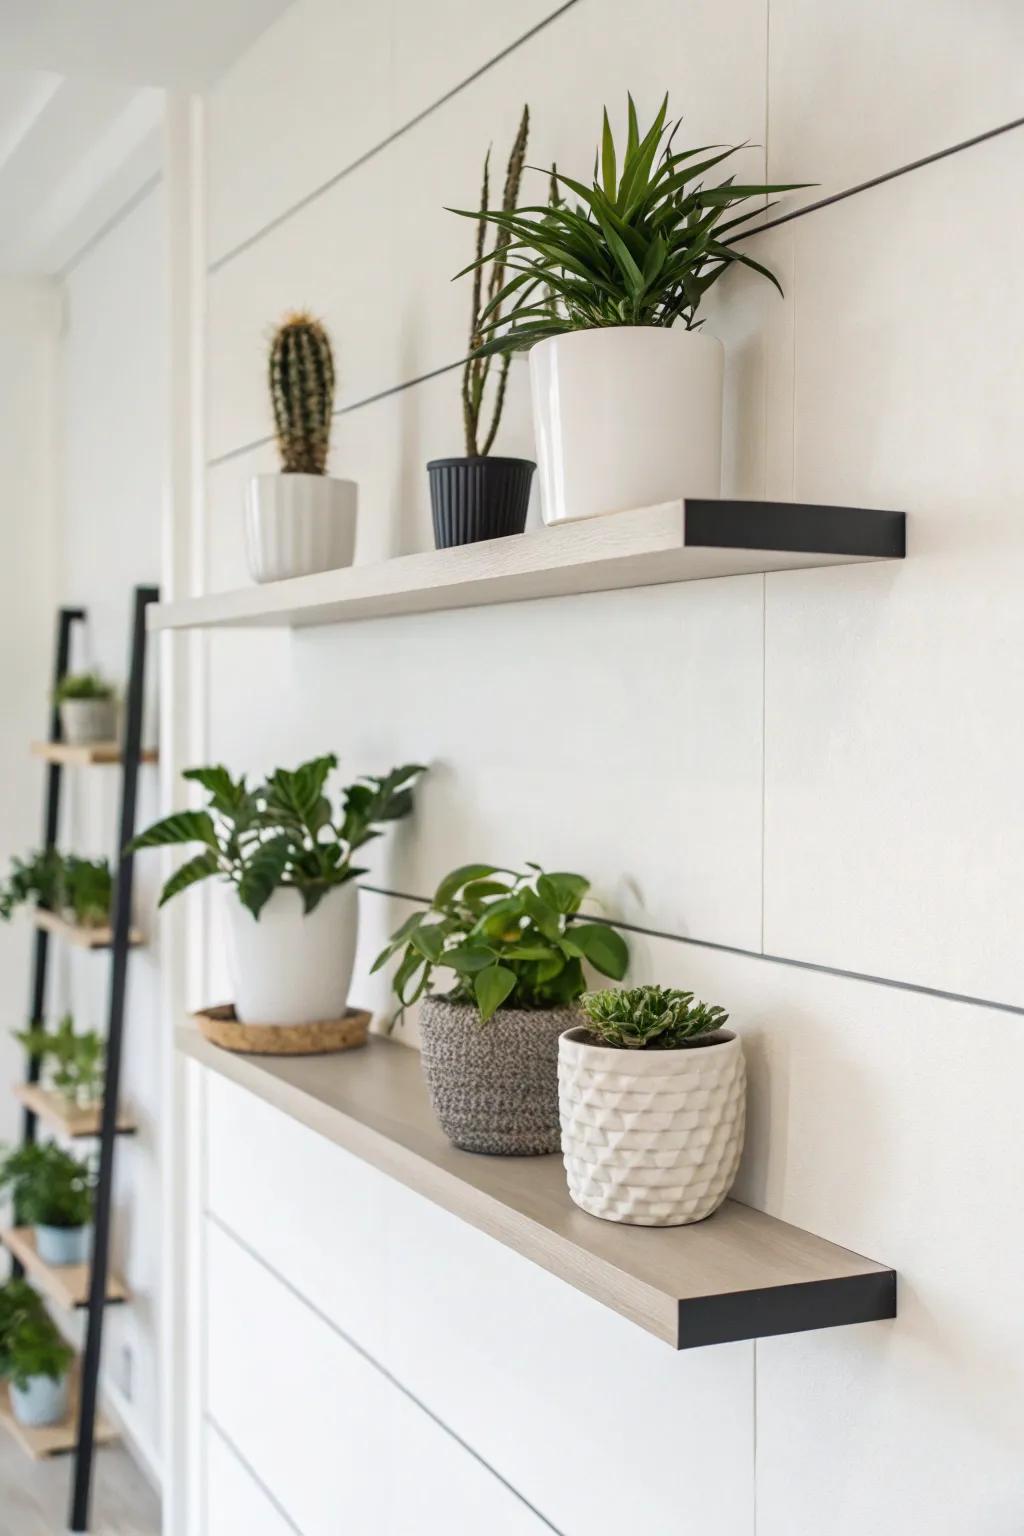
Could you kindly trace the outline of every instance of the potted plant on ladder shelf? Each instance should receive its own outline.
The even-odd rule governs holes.
[[[532,478],[536,466],[532,460],[491,455],[506,399],[510,355],[494,358],[479,351],[485,317],[502,314],[498,291],[503,287],[504,259],[510,244],[510,234],[499,229],[492,249],[485,254],[486,227],[482,219],[478,226],[469,336],[470,354],[462,369],[462,401],[466,456],[432,460],[428,465],[435,544],[439,549],[523,532],[525,526]],[[525,158],[529,127],[529,109],[525,106],[507,169],[501,208],[510,213],[517,201]],[[490,150],[482,168],[481,214],[489,204]],[[490,401],[490,424],[485,423],[485,409]],[[485,282],[484,262],[492,263]]]
[[[0,1161],[0,1190],[10,1190],[18,1220],[32,1226],[39,1256],[45,1263],[57,1266],[82,1264],[87,1261],[91,1234],[90,1224],[93,1210],[94,1174],[89,1162],[80,1161],[54,1143],[29,1142],[8,1152]]]
[[[0,1287],[0,1380],[8,1382],[12,1410],[19,1424],[32,1428],[59,1423],[67,1417],[69,1406],[68,1378],[73,1352],[61,1335],[36,1292],[23,1280],[12,1279]]]

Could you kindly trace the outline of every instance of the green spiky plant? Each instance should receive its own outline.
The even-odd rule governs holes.
[[[175,813],[139,834],[129,846],[130,850],[199,843],[203,850],[179,869],[163,886],[160,906],[190,886],[211,877],[219,877],[235,887],[239,900],[256,918],[277,887],[295,888],[308,915],[331,889],[367,872],[353,864],[354,851],[379,835],[381,826],[406,816],[413,809],[412,781],[425,770],[421,765],[404,765],[381,777],[363,777],[343,791],[340,817],[334,812],[324,787],[339,761],[332,753],[290,770],[278,769],[263,783],[250,787],[244,775],[236,781],[222,765],[187,770],[182,777],[201,786],[208,795],[208,808]]]
[[[468,357],[463,369],[462,396],[466,454],[470,457],[486,457],[493,446],[501,420],[506,394],[510,355],[503,356],[497,365],[490,424],[485,430],[482,424],[485,394],[492,368],[491,357],[479,354],[485,312],[500,323],[502,306],[498,299],[505,269],[503,257],[512,237],[506,229],[497,229],[492,250],[486,252],[487,225],[482,216],[477,226]],[[529,107],[525,105],[507,165],[501,208],[508,215],[514,211],[518,200],[529,135]],[[480,207],[481,216],[487,212],[490,195],[490,148],[484,160]],[[491,263],[485,284],[484,264]]]
[[[590,883],[584,876],[567,872],[548,874],[532,863],[525,874],[486,864],[471,864],[455,869],[441,881],[427,910],[415,913],[398,929],[372,966],[375,972],[400,950],[405,951],[392,982],[400,1003],[397,1018],[428,989],[436,967],[453,972],[455,981],[445,1000],[475,1005],[484,1024],[501,1006],[546,1009],[571,1005],[584,990],[584,960],[604,975],[621,979],[628,965],[628,949],[621,935],[604,923],[576,920]]]
[[[299,311],[287,315],[273,336],[269,357],[269,382],[277,443],[284,473],[301,473],[321,476],[326,474],[331,429],[335,376],[331,342],[323,325],[306,312]]]
[[[89,1162],[80,1161],[53,1142],[47,1143],[27,1143],[6,1153],[0,1160],[0,1191],[10,1190],[20,1221],[27,1224],[69,1229],[83,1226],[91,1219],[93,1206],[94,1174]]]
[[[574,207],[563,201],[508,210],[450,210],[494,227],[507,238],[502,248],[484,252],[457,277],[499,261],[504,279],[482,310],[477,359],[527,349],[540,340],[578,330],[612,326],[700,327],[699,307],[710,287],[736,262],[762,275],[782,291],[775,275],[733,243],[741,225],[767,211],[766,194],[792,190],[804,184],[738,184],[733,177],[709,186],[705,175],[744,146],[709,146],[677,152],[672,145],[680,123],[669,124],[667,94],[651,127],[641,134],[632,97],[628,97],[628,128],[624,155],[618,152],[605,109],[600,155],[590,185],[555,171],[551,175],[561,192],[575,196]]]
[[[53,1030],[40,1025],[15,1033],[15,1037],[25,1048],[31,1058],[39,1064],[46,1080],[68,1103],[81,1106],[97,1103],[103,1082],[104,1042],[100,1035],[94,1030],[76,1031],[72,1014],[65,1014]]]
[[[108,700],[114,697],[114,687],[95,672],[74,674],[66,674],[60,681],[54,691],[54,702],[58,704],[70,701],[85,700]]]
[[[67,1371],[73,1358],[73,1352],[50,1317],[41,1299],[28,1282],[22,1279],[10,1279],[0,1287],[0,1380],[6,1380],[22,1391],[27,1389],[33,1377],[45,1376],[57,1382]]]
[[[587,993],[581,998],[579,1005],[598,1044],[623,1049],[678,1049],[700,1044],[726,1024],[729,1015],[719,1006],[695,1002],[692,992],[652,985],[631,988],[609,988]]]

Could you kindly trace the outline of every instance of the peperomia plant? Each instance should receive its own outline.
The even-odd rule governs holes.
[[[73,1358],[73,1352],[51,1319],[40,1297],[24,1279],[10,1279],[0,1287],[0,1380],[7,1380],[20,1390],[26,1390],[33,1377],[44,1376],[57,1381],[67,1370]]]
[[[14,857],[8,881],[0,888],[0,919],[8,920],[19,905],[30,904],[53,912],[69,911],[81,926],[102,926],[108,922],[113,895],[113,879],[108,861],[83,859],[73,855],[64,855],[51,848],[31,853],[24,860]]]
[[[415,913],[395,933],[372,967],[379,970],[399,949],[404,952],[393,981],[401,1012],[425,993],[437,966],[454,972],[455,983],[446,1000],[476,1005],[482,1022],[487,1022],[500,1007],[551,1008],[572,1004],[585,990],[584,959],[605,976],[621,979],[628,965],[628,948],[617,931],[600,922],[575,920],[590,884],[582,875],[564,872],[547,874],[533,863],[524,874],[480,862],[459,867],[442,879],[427,910]]]
[[[729,1015],[719,1006],[695,1002],[692,992],[652,985],[626,989],[612,988],[586,993],[580,1000],[580,1007],[598,1044],[621,1049],[678,1049],[697,1044],[724,1025]]]
[[[76,1032],[72,1015],[66,1013],[53,1030],[38,1026],[16,1033],[15,1037],[26,1049],[31,1058],[40,1064],[47,1080],[69,1103],[87,1105],[96,1102],[103,1079],[104,1043],[100,1035],[92,1030]]]
[[[706,174],[744,146],[708,146],[682,151],[672,148],[679,123],[669,124],[667,95],[651,127],[641,135],[633,100],[629,97],[626,150],[620,159],[605,110],[600,160],[590,185],[553,171],[553,182],[576,197],[574,208],[562,201],[507,210],[450,210],[495,226],[508,242],[478,256],[458,277],[494,261],[509,275],[491,296],[476,331],[484,339],[476,356],[522,350],[545,338],[577,330],[609,326],[670,326],[681,320],[688,330],[699,326],[698,311],[705,293],[734,262],[747,266],[781,288],[773,273],[734,245],[739,226],[766,211],[765,194],[792,190],[803,184],[739,184],[731,177],[715,185],[705,185]]]
[[[413,809],[412,782],[425,769],[417,764],[395,768],[383,778],[364,776],[343,791],[340,814],[335,813],[325,790],[329,776],[338,764],[333,753],[312,760],[293,770],[277,769],[265,782],[250,788],[244,775],[235,780],[223,765],[186,770],[184,778],[201,786],[208,795],[208,808],[178,812],[160,821],[132,841],[130,850],[199,842],[203,849],[167,880],[160,898],[161,905],[195,883],[217,875],[235,887],[240,901],[256,919],[276,888],[293,888],[300,894],[306,915],[312,912],[328,891],[366,872],[352,863],[354,851],[379,835],[381,825],[404,817]]]
[[[89,1163],[80,1161],[54,1143],[27,1143],[0,1157],[0,1190],[10,1189],[19,1220],[28,1224],[64,1228],[76,1228],[86,1224],[92,1216],[94,1176]]]

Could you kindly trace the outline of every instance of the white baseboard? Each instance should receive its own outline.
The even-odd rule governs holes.
[[[101,1381],[101,1395],[104,1406],[121,1433],[136,1461],[158,1495],[162,1493],[162,1470],[159,1450],[139,1424],[138,1417],[132,1404],[108,1378],[104,1377]]]

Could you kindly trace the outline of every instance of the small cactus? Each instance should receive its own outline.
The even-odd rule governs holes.
[[[276,436],[284,473],[326,474],[334,390],[334,367],[330,340],[324,327],[307,312],[295,312],[287,315],[274,334],[269,357],[269,384],[275,420]]]

